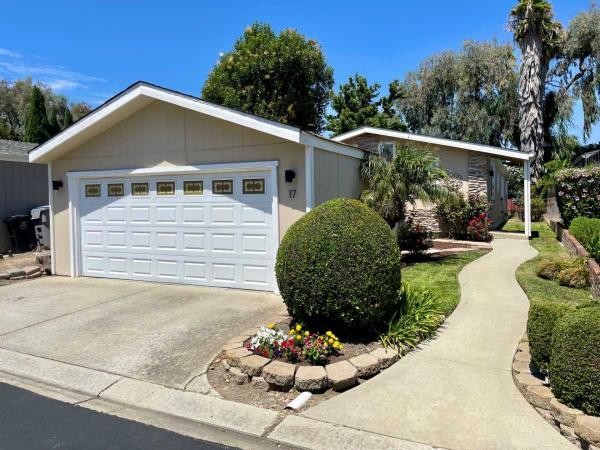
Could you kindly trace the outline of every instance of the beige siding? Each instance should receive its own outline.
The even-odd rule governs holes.
[[[333,198],[358,198],[363,188],[359,177],[360,160],[355,158],[345,156],[318,149],[315,149],[314,160],[314,196],[315,206]]]
[[[67,171],[127,169],[167,166],[190,165],[236,162],[279,161],[278,174],[279,217],[280,237],[305,211],[305,179],[304,146],[288,142],[278,138],[178,107],[155,101],[52,163],[53,179],[63,181],[66,186],[59,191],[53,191],[56,272],[64,276],[70,273]],[[293,183],[285,183],[284,174],[285,169],[295,170],[296,177]],[[294,199],[289,194],[290,188],[297,190]]]

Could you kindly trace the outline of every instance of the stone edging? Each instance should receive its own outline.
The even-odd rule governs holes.
[[[42,269],[38,266],[27,266],[23,268],[9,268],[4,272],[0,272],[0,280],[7,280],[14,281],[27,279],[31,279],[40,277],[43,273]]]
[[[258,331],[259,327],[246,330],[241,334],[229,340],[223,347],[223,363],[230,376],[236,383],[241,384],[251,383],[264,389],[288,390],[294,387],[300,391],[322,392],[328,389],[339,391],[345,390],[359,384],[359,379],[366,379],[374,376],[392,365],[408,352],[408,348],[403,348],[401,352],[380,347],[375,350],[358,355],[352,358],[323,366],[303,366],[270,359],[253,353],[244,346],[245,342]]]
[[[583,450],[600,450],[600,417],[586,415],[581,411],[567,406],[559,402],[554,396],[544,376],[532,369],[528,341],[523,341],[519,346],[513,361],[513,378],[516,385],[525,398],[536,410],[540,415],[573,444]]]

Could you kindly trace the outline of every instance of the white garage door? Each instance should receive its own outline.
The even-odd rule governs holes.
[[[82,274],[86,276],[158,281],[264,290],[273,290],[274,282],[273,270],[276,245],[274,240],[273,196],[270,171],[237,173],[116,178],[81,179],[79,186],[79,231]]]

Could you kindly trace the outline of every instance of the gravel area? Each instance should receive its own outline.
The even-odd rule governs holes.
[[[15,254],[11,257],[5,254],[1,260],[0,258],[0,272],[5,271],[10,268],[22,268],[28,266],[37,265],[36,258],[33,251],[24,253]]]

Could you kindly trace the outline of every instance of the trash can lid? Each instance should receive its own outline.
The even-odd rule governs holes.
[[[50,209],[50,207],[49,205],[45,205],[43,206],[39,206],[31,210],[31,218],[32,220],[39,219],[42,212]]]
[[[20,221],[29,220],[31,216],[27,215],[13,215],[5,218],[3,221],[4,222],[8,224],[13,222]]]

